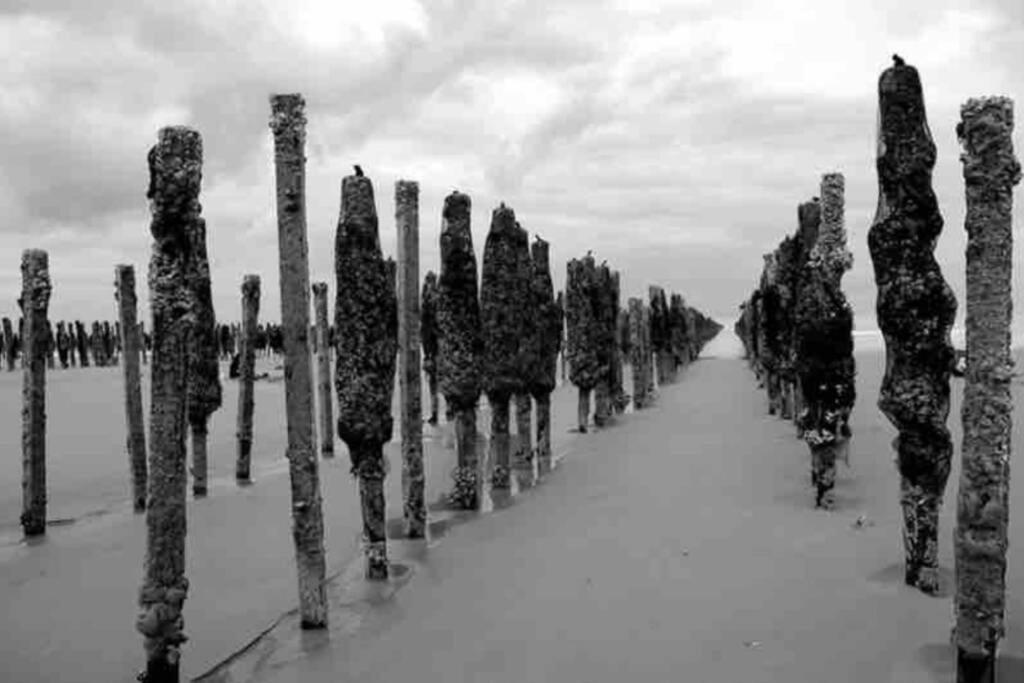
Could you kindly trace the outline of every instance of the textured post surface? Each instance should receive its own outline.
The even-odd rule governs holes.
[[[2,321],[5,344],[5,359],[8,371],[12,373],[15,369],[17,353],[17,348],[14,342],[14,336],[12,322],[8,317],[4,317]]]
[[[118,265],[115,270],[116,286],[116,296],[119,307],[119,325],[122,336],[123,366],[127,438],[127,447],[132,483],[134,509],[138,512],[145,510],[147,479],[146,446],[141,387],[139,349],[140,343],[137,319],[137,303],[134,268],[130,265]],[[57,335],[64,334],[61,325]]]
[[[287,443],[291,488],[293,535],[296,550],[301,624],[303,628],[324,628],[327,622],[322,506],[314,426],[314,402],[309,341],[310,296],[306,223],[305,180],[305,102],[299,94],[271,95],[272,114],[270,124],[274,141],[277,205],[281,312],[283,338]]]
[[[632,398],[635,411],[646,407],[646,396],[643,360],[642,309],[643,305],[641,299],[632,296],[628,301],[628,318],[630,345],[630,360],[632,379]]]
[[[140,613],[135,626],[143,634],[147,661],[145,680],[151,683],[177,682],[179,670],[180,646],[185,640],[181,610],[188,590],[185,568],[186,503],[187,347],[193,316],[187,282],[191,244],[189,237],[190,225],[199,220],[202,155],[202,142],[198,131],[182,127],[160,129],[157,145],[149,153],[150,186],[147,195],[152,216],[150,230],[154,240],[148,278],[153,327],[151,375],[149,479],[146,520],[147,544],[145,575],[139,598]]]
[[[317,394],[319,407],[320,443],[322,457],[334,457],[334,428],[331,361],[333,348],[329,341],[328,288],[327,283],[319,282],[312,285],[316,323]]]
[[[569,379],[579,389],[578,428],[581,434],[586,432],[589,413],[589,394],[601,379],[602,372],[599,351],[600,337],[598,316],[594,306],[597,287],[597,272],[593,257],[588,253],[582,260],[574,259],[568,262],[565,303],[565,311],[567,334],[566,354],[569,364]],[[587,405],[585,414],[583,408],[584,398]]]
[[[471,202],[469,195],[454,192],[445,198],[440,239],[441,271],[439,282],[437,315],[439,340],[437,362],[439,385],[446,402],[454,413],[456,422],[457,467],[453,474],[454,488],[449,496],[451,504],[460,509],[477,510],[481,502],[482,480],[476,448],[476,408],[482,388],[483,338],[477,280],[477,265],[470,226]]]
[[[520,361],[520,336],[525,324],[523,307],[528,295],[528,280],[523,278],[520,269],[520,250],[525,247],[528,255],[528,240],[526,231],[519,227],[512,209],[502,204],[493,211],[491,224],[484,248],[480,293],[481,320],[484,343],[484,386],[491,409],[491,442],[493,463],[492,486],[501,490],[509,487],[511,440],[509,429],[510,401],[512,396],[526,389]]]
[[[537,318],[529,346],[531,350],[527,367],[528,388],[536,402],[537,457],[542,460],[551,458],[551,407],[550,396],[556,387],[558,354],[561,344],[562,312],[559,303],[555,298],[550,268],[548,243],[537,236],[531,247],[531,263],[530,298],[532,314]]]
[[[438,381],[437,364],[438,342],[437,310],[438,300],[438,284],[436,272],[430,271],[425,275],[421,298],[420,334],[423,353],[423,367],[428,379],[430,410],[429,424],[437,426],[439,409],[438,400]]]
[[[829,508],[833,505],[837,451],[849,435],[848,420],[855,399],[853,347],[853,313],[840,287],[841,275],[851,266],[851,255],[846,249],[843,222],[843,176],[837,172],[822,175],[819,238],[812,250],[807,269],[807,282],[797,306],[795,331],[797,343],[798,372],[806,403],[800,418],[803,437],[811,450],[812,480],[816,489],[815,506]]]
[[[422,385],[420,355],[419,240],[418,202],[419,188],[417,182],[400,180],[396,184],[395,191],[398,256],[398,333],[402,450],[402,474],[403,506],[407,537],[417,539],[425,537],[426,529],[425,480],[424,474],[422,428]]]
[[[47,316],[51,290],[47,252],[33,249],[23,251],[21,267],[22,277],[22,293],[20,301],[25,322],[22,340],[22,350],[24,362],[22,414],[23,508],[21,522],[25,536],[33,536],[45,533],[46,521],[46,369],[48,322]]]
[[[938,590],[938,527],[940,508],[950,469],[953,445],[946,425],[949,409],[949,383],[953,352],[949,337],[956,310],[956,299],[943,277],[933,252],[944,223],[930,182],[937,152],[927,125],[922,88],[917,70],[899,63],[883,72],[879,80],[879,118],[877,170],[879,182],[878,208],[868,238],[878,292],[875,312],[886,343],[887,362],[877,405],[899,432],[895,444],[901,481],[901,504],[904,520],[905,582],[929,594]]]
[[[1010,445],[1013,409],[1011,392],[1012,360],[1010,351],[1012,306],[1012,191],[1021,179],[1021,167],[1012,146],[1013,102],[1004,96],[969,100],[961,107],[961,121],[956,130],[964,149],[961,158],[966,189],[967,272],[966,285],[966,343],[967,359],[962,417],[963,424],[962,465],[957,502],[957,524],[954,536],[956,565],[955,630],[958,665],[958,683],[972,683],[993,680],[998,645],[1004,634]]]
[[[206,245],[206,228],[204,219],[199,218],[188,226],[188,234],[191,244],[188,272],[186,280],[190,295],[193,299],[192,306],[194,321],[189,339],[188,362],[188,420],[191,428],[193,492],[195,496],[205,496],[207,492],[208,467],[207,458],[207,444],[208,422],[210,415],[220,407],[222,400],[222,389],[220,384],[215,315],[213,307],[209,267]]]
[[[398,315],[395,288],[395,263],[382,257],[377,216],[372,182],[357,169],[357,174],[343,177],[341,189],[341,205],[335,243],[336,291],[335,323],[337,332],[336,388],[338,397],[338,433],[348,446],[353,474],[358,477],[363,520],[363,546],[367,580],[382,580],[388,577],[383,480],[387,470],[382,447],[392,438],[393,427],[392,404],[396,364]]]
[[[243,482],[250,481],[251,452],[253,436],[254,389],[255,367],[255,347],[260,301],[260,276],[253,274],[244,275],[241,287],[242,299],[242,323],[239,371],[239,384],[236,432],[236,479]]]

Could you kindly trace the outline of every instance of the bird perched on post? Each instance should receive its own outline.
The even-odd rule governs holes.
[[[905,61],[897,54],[893,54],[892,58],[896,67],[901,67],[905,65]]]
[[[360,165],[356,164],[354,166],[355,175],[358,177],[363,177],[363,172]]]

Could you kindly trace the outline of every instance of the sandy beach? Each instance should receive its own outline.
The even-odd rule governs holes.
[[[950,681],[954,659],[948,645],[956,467],[947,490],[939,539],[947,589],[935,599],[903,586],[898,485],[890,442],[895,433],[875,407],[884,356],[872,343],[860,343],[850,468],[840,465],[834,512],[814,511],[807,450],[787,423],[767,415],[765,398],[738,353],[737,340],[725,330],[650,409],[618,418],[614,426],[588,435],[571,434],[575,391],[564,385],[554,395],[554,437],[560,464],[537,485],[491,512],[467,519],[434,510],[429,544],[392,541],[395,578],[382,586],[360,579],[358,501],[344,450],[322,466],[331,606],[329,631],[302,634],[290,612],[296,604],[280,384],[258,383],[255,485],[239,490],[232,481],[235,383],[226,381],[225,406],[211,421],[212,487],[210,498],[189,502],[188,575],[192,585],[185,609],[184,673],[191,678],[204,674],[265,631],[252,647],[205,679],[220,681],[788,681]],[[9,457],[0,473],[0,508],[7,531],[0,555],[0,663],[5,679],[23,681],[130,681],[142,663],[141,639],[134,630],[135,601],[144,558],[144,520],[129,511],[119,368],[50,373],[51,519],[78,518],[50,526],[46,539],[28,546],[16,538],[19,459]],[[1008,580],[1008,626],[1000,681],[1024,673],[1024,528],[1011,523]],[[437,430],[425,431],[429,501],[441,495],[454,457]],[[9,454],[18,453],[18,373],[0,375],[5,412],[0,427]],[[388,505],[395,530],[401,509],[396,440],[389,447]],[[961,380],[954,380],[950,424],[958,447]],[[1014,439],[1024,437],[1024,419],[1018,407]],[[1024,505],[1017,486],[1010,509]]]

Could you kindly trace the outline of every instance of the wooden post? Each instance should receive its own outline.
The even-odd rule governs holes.
[[[318,342],[316,346],[317,368],[317,393],[320,410],[320,436],[321,456],[327,458],[334,456],[334,426],[331,364],[332,358],[332,347],[329,342],[328,287],[326,281],[312,284],[312,289],[316,319],[316,335]]]
[[[115,269],[116,297],[119,307],[120,330],[124,337],[122,344],[124,360],[123,365],[127,438],[127,447],[132,478],[133,504],[135,512],[144,512],[146,505],[147,473],[145,427],[140,379],[139,344],[134,268],[130,265],[118,265]]]
[[[211,414],[219,408],[222,402],[222,389],[220,384],[215,315],[213,309],[210,276],[206,245],[206,227],[204,219],[200,218],[190,224],[188,233],[191,245],[187,282],[190,295],[193,299],[192,306],[194,321],[189,339],[188,418],[191,430],[193,465],[193,494],[198,497],[206,496],[208,471],[207,452],[208,421]]]
[[[577,416],[579,433],[586,433],[590,410],[590,395],[600,376],[599,347],[600,343],[595,295],[597,288],[597,272],[593,257],[589,252],[583,259],[573,259],[568,262],[565,301],[567,339],[566,354],[570,364],[569,378],[578,388]]]
[[[477,278],[477,263],[471,235],[471,198],[456,191],[445,198],[440,239],[441,269],[438,285],[438,380],[447,406],[454,414],[456,438],[457,466],[453,474],[454,488],[448,495],[451,506],[465,510],[479,510],[482,497],[482,480],[476,446],[476,409],[482,386],[482,352],[483,340]]]
[[[202,155],[202,142],[199,132],[185,127],[161,128],[157,145],[149,151],[150,186],[147,195],[152,215],[150,228],[154,241],[148,279],[153,325],[153,348],[150,417],[150,474],[146,516],[147,546],[144,581],[139,596],[140,613],[135,626],[143,636],[148,665],[141,679],[149,683],[176,683],[179,678],[180,645],[187,639],[183,631],[182,607],[190,584],[185,576],[186,488],[187,345],[192,321],[191,303],[186,282],[191,244],[188,233],[190,224],[199,220]]]
[[[5,344],[5,358],[8,372],[12,372],[15,370],[17,349],[14,339],[13,327],[10,318],[4,317],[2,321]]]
[[[33,249],[23,251],[21,268],[23,288],[20,303],[25,321],[22,342],[25,362],[23,388],[22,435],[23,481],[23,508],[21,523],[26,536],[44,535],[46,524],[46,342],[48,327],[47,313],[51,290],[47,252]]]
[[[933,254],[943,223],[931,179],[937,151],[927,126],[921,81],[916,69],[899,60],[881,74],[878,85],[879,103],[878,158],[879,192],[878,211],[867,236],[878,292],[876,308],[878,324],[885,338],[887,363],[878,402],[879,407],[899,432],[895,441],[900,475],[900,500],[904,523],[905,583],[933,595],[938,589],[938,528],[941,506],[951,466],[953,448],[947,424],[953,351],[948,337],[955,319],[957,302]],[[807,407],[813,407],[813,383],[802,381]],[[824,215],[818,243],[828,236]]]
[[[277,94],[270,97],[272,113],[270,123],[274,138],[278,231],[281,314],[283,338],[287,443],[292,498],[293,538],[296,550],[301,627],[305,629],[325,628],[327,624],[327,607],[325,585],[325,558],[321,496],[314,424],[314,402],[309,342],[310,294],[306,224],[305,179],[305,101],[300,94]]]
[[[402,484],[407,538],[424,539],[426,532],[426,514],[422,432],[422,385],[420,355],[419,247],[418,184],[413,181],[398,180],[395,187],[395,196],[398,254],[398,322],[399,376],[401,401],[402,467]]]
[[[643,306],[642,299],[632,296],[628,301],[628,307],[630,342],[630,360],[632,379],[632,398],[635,411],[647,406],[647,395],[645,369],[643,360],[644,344],[642,331],[643,317],[642,310]]]
[[[421,297],[421,323],[420,328],[424,370],[428,379],[430,407],[430,416],[427,422],[431,425],[437,425],[439,414],[437,361],[438,345],[437,310],[438,300],[438,286],[437,275],[432,271],[428,271],[425,277]]]
[[[369,580],[387,580],[389,573],[386,530],[384,480],[388,470],[383,448],[393,435],[392,403],[395,379],[398,317],[395,289],[395,263],[383,257],[379,241],[378,220],[372,183],[357,165],[355,174],[342,178],[341,207],[335,242],[336,299],[338,424],[339,435],[348,447],[353,474],[358,477],[363,521],[363,547],[365,562],[365,577]]]
[[[551,407],[550,396],[556,386],[558,353],[561,333],[561,312],[554,297],[549,260],[549,243],[537,236],[531,247],[531,271],[530,306],[536,321],[534,337],[531,341],[532,351],[527,377],[530,391],[536,403],[537,425],[537,458],[542,470],[550,469],[551,447]]]
[[[1012,215],[1013,187],[1021,181],[1021,167],[1012,147],[1013,101],[1005,96],[970,99],[962,107],[957,133],[964,149],[961,158],[966,189],[967,272],[966,277],[966,368],[962,418],[963,422],[962,465],[957,502],[957,523],[955,536],[957,683],[995,683],[998,644],[1004,634],[1008,508],[1013,403],[1011,391],[1013,364],[1010,349],[1012,309]]]
[[[236,431],[236,480],[242,483],[251,481],[251,452],[253,437],[254,392],[256,331],[259,313],[261,281],[259,275],[246,274],[241,285],[242,301],[242,323],[241,346],[239,364],[239,386]]]

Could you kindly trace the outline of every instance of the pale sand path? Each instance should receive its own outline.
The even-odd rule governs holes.
[[[787,424],[765,414],[763,394],[754,390],[753,375],[736,360],[706,360],[689,367],[680,384],[664,389],[657,406],[621,421],[615,428],[575,440],[563,465],[518,505],[454,529],[416,563],[410,581],[368,613],[336,605],[330,641],[280,633],[280,644],[237,670],[261,671],[253,680],[405,683],[638,682],[806,683],[951,681],[952,657],[949,650],[950,598],[930,598],[902,585],[898,484],[889,443],[894,433],[875,408],[882,358],[877,354],[858,354],[860,371],[850,470],[840,465],[837,512],[811,510],[807,451]],[[1006,662],[999,680],[1020,680],[1024,635],[1024,524],[1011,524],[1009,635],[1003,646]],[[953,471],[940,533],[943,567],[952,567],[952,504],[959,471]],[[950,421],[959,445],[959,380]],[[1024,510],[1023,486],[1016,486],[1010,510]],[[850,526],[863,513],[869,524],[859,529]]]

